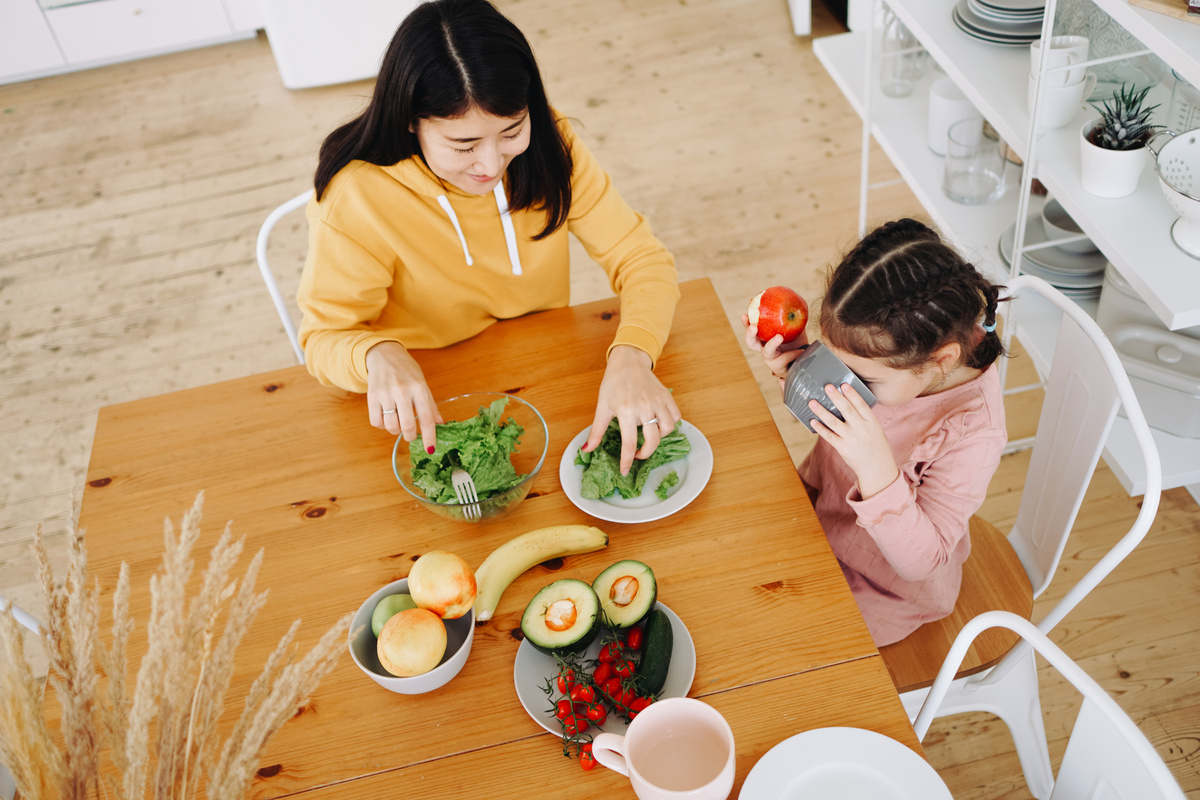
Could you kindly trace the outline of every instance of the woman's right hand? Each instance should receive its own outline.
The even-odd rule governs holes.
[[[782,387],[789,365],[800,356],[809,343],[806,330],[798,338],[785,344],[781,335],[777,334],[764,343],[757,338],[757,330],[750,327],[748,315],[742,313],[741,320],[744,327],[744,335],[747,346],[752,350],[760,352],[767,366],[775,377],[779,379]]]
[[[400,343],[388,340],[375,345],[368,350],[366,357],[368,376],[367,399],[371,426],[385,430],[394,435],[402,435],[405,441],[411,442],[420,434],[428,452],[432,453],[436,444],[436,424],[444,422],[418,364]],[[395,412],[383,413],[390,409]]]

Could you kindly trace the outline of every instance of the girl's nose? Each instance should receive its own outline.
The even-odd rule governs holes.
[[[477,174],[494,177],[499,171],[502,160],[501,155],[497,147],[492,146],[488,147],[481,147],[479,151],[477,160],[473,166],[478,171]]]

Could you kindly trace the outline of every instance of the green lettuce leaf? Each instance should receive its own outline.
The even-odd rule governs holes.
[[[453,504],[456,500],[451,481],[451,474],[455,468],[462,468],[473,478],[480,501],[497,495],[520,483],[527,475],[518,474],[510,458],[516,450],[524,430],[512,417],[504,419],[502,414],[508,399],[501,398],[487,407],[481,407],[476,416],[469,419],[438,424],[436,430],[436,445],[434,453],[428,454],[420,436],[410,443],[410,461],[412,465],[412,481],[432,501]]]
[[[582,497],[589,499],[599,499],[617,492],[626,500],[641,496],[646,481],[651,471],[661,465],[685,458],[691,451],[690,444],[678,425],[671,433],[661,439],[658,447],[650,457],[644,460],[635,459],[629,473],[623,477],[620,473],[619,464],[621,444],[619,425],[614,418],[609,424],[599,445],[590,453],[583,452],[581,447],[576,456],[575,463],[584,467],[581,486]],[[639,427],[637,445],[641,447],[645,439]]]

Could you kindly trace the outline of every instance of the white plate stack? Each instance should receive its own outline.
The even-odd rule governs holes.
[[[953,7],[952,18],[957,27],[972,38],[989,43],[1014,47],[1027,46],[1040,37],[1045,4],[1043,0],[961,0]]]
[[[1101,252],[1078,253],[1051,246],[1033,250],[1025,250],[1020,269],[1023,273],[1040,277],[1060,290],[1064,295],[1079,300],[1099,297],[1107,263],[1106,257]],[[1025,236],[1025,246],[1042,244],[1048,240],[1038,215],[1028,217]],[[999,239],[999,252],[1007,265],[1012,263],[1015,224],[1006,229]]]

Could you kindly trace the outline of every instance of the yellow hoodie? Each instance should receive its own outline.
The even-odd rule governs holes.
[[[297,299],[304,316],[299,333],[309,371],[323,383],[359,393],[367,390],[366,352],[377,343],[394,340],[411,349],[439,348],[472,337],[496,321],[569,304],[568,232],[574,234],[609,276],[610,285],[620,299],[620,321],[613,343],[633,345],[657,360],[666,341],[679,294],[673,257],[654,236],[647,221],[624,202],[593,155],[564,119],[559,122],[573,157],[572,198],[567,224],[538,242],[532,239],[545,226],[545,213],[526,209],[509,215],[503,183],[487,195],[470,195],[438,179],[419,156],[385,167],[355,160],[336,174],[320,201],[308,205],[309,251]]]

